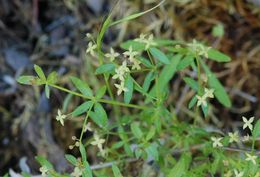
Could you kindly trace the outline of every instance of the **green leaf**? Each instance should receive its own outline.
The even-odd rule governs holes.
[[[257,137],[260,137],[260,118],[255,125],[253,130],[252,134],[255,140]]]
[[[154,72],[149,72],[145,78],[144,82],[142,88],[143,86],[143,91],[146,92],[147,92],[150,86],[152,81],[155,79],[155,75]]]
[[[17,78],[17,82],[21,84],[30,85],[32,85],[34,80],[35,80],[35,77],[33,76],[19,76],[21,77]]]
[[[208,51],[208,58],[214,60],[218,62],[227,62],[231,61],[231,58],[228,56],[212,48]]]
[[[123,177],[118,167],[113,163],[112,168],[112,172],[113,170],[114,177]]]
[[[202,105],[201,108],[202,106],[202,110],[205,118],[206,116],[207,118],[208,114],[209,104],[207,102],[206,106]]]
[[[100,103],[95,103],[94,108],[94,112],[90,112],[90,116],[93,121],[99,126],[102,128],[106,128],[107,126],[108,119],[107,116],[106,112],[103,107]]]
[[[163,63],[166,64],[170,64],[170,62],[167,56],[162,52],[158,49],[156,48],[150,48],[149,50],[153,57],[157,59]]]
[[[67,160],[68,161],[73,165],[76,166],[78,165],[78,161],[77,158],[72,155],[68,154],[65,154],[65,157]]]
[[[46,81],[46,78],[44,73],[40,66],[39,66],[35,64],[34,67],[34,69],[37,74],[41,80]]]
[[[83,164],[85,162],[87,162],[87,160],[86,151],[84,146],[81,142],[80,145],[80,147],[79,148],[82,160]]]
[[[212,35],[215,37],[222,37],[224,34],[224,28],[223,24],[219,23],[220,24],[215,25],[212,30]]]
[[[174,168],[171,169],[169,175],[168,173],[167,177],[183,177],[187,175],[185,175],[188,170],[191,160],[191,156],[190,153],[183,153],[183,154],[178,162],[174,167]]]
[[[167,86],[169,82],[172,78],[174,75],[176,71],[176,68],[182,56],[183,55],[177,55],[173,56],[171,60],[170,59],[170,64],[165,66],[161,72],[159,76],[158,81],[159,92],[162,93],[163,93],[163,91]],[[150,95],[154,96],[156,93],[156,85],[151,89],[150,94]]]
[[[147,67],[149,68],[153,68],[153,66],[150,61],[146,58],[142,56],[137,56],[137,59],[143,64]]]
[[[70,78],[72,81],[74,85],[83,95],[91,97],[93,96],[92,90],[90,88],[87,83],[76,77],[72,77],[74,76],[70,77]]]
[[[46,83],[45,86],[45,94],[48,99],[50,98],[50,89],[48,85]]]
[[[139,51],[139,52],[144,50],[145,49],[145,45],[146,44],[142,43],[132,40],[128,40],[128,41],[121,43],[120,46],[122,49],[127,50],[131,47],[129,46],[132,46],[132,49],[135,51]]]
[[[101,50],[101,44],[105,33],[109,27],[111,23],[111,13],[110,13],[104,22],[100,31],[97,37],[97,46],[98,50]]]
[[[133,79],[130,75],[128,75],[125,81],[125,87],[129,90],[126,92],[124,92],[124,102],[126,103],[130,103],[130,102],[132,98],[134,88]]]
[[[156,132],[156,128],[153,126],[152,126],[149,131],[145,139],[147,140],[145,141],[148,141],[153,138]]]
[[[58,79],[58,75],[57,72],[54,71],[50,73],[47,78],[47,82],[50,84],[55,84],[56,83]]]
[[[154,143],[150,144],[149,146],[145,148],[145,150],[148,156],[152,156],[155,161],[158,161],[159,159],[159,155],[157,147],[158,147],[158,144]]]
[[[115,70],[115,64],[111,63],[107,63],[109,64],[104,64],[100,66],[96,69],[95,74],[98,74],[111,73]]]
[[[231,107],[231,101],[227,93],[224,88],[220,82],[203,61],[201,61],[201,64],[203,68],[207,75],[208,79],[208,83],[211,88],[214,89],[214,94],[216,98],[220,103],[226,107]]]
[[[105,85],[100,88],[98,90],[96,94],[96,98],[99,99],[103,97],[106,92],[106,85]]]
[[[53,169],[53,165],[45,158],[42,156],[36,156],[35,159],[36,159],[38,163],[40,163],[41,166],[44,166],[50,170],[51,169]]]
[[[91,101],[87,101],[85,102],[79,106],[72,112],[72,116],[74,116],[75,117],[80,115],[88,111],[88,110],[93,104],[93,102]]]
[[[139,125],[139,123],[135,122],[134,121],[131,125],[131,130],[133,134],[137,139],[141,139],[143,137],[143,133],[140,128]]]
[[[194,95],[192,99],[190,101],[188,105],[188,107],[190,110],[193,106],[194,108],[195,103],[196,105],[197,99],[196,95]]]
[[[184,77],[183,79],[187,85],[189,85],[193,90],[198,91],[198,83],[193,79],[189,77]]]
[[[171,46],[179,44],[183,44],[183,42],[174,40],[164,39],[154,39],[154,42],[159,46]]]
[[[194,61],[194,57],[190,55],[188,55],[184,57],[179,63],[177,67],[177,70],[182,70],[189,66],[189,64],[190,66],[193,61]]]

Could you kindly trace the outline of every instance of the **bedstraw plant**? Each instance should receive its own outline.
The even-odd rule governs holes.
[[[158,7],[161,3],[147,11],[131,15],[114,22],[110,14],[104,22],[97,36],[87,33],[88,46],[86,50],[87,60],[96,60],[99,64],[92,76],[98,76],[102,85],[98,90],[93,90],[86,80],[73,76],[69,78],[76,89],[72,90],[59,85],[58,75],[55,71],[46,76],[40,66],[34,65],[36,76],[22,76],[17,79],[19,83],[28,85],[43,86],[48,99],[51,95],[51,89],[57,89],[74,97],[81,97],[82,103],[71,112],[64,112],[58,108],[56,119],[62,126],[66,126],[66,122],[79,116],[84,116],[81,133],[77,136],[72,137],[74,143],[69,148],[78,148],[81,155],[79,159],[70,153],[65,156],[69,163],[74,166],[74,170],[63,174],[58,173],[47,159],[41,156],[35,157],[41,166],[39,170],[43,176],[72,176],[76,177],[109,176],[129,176],[124,169],[130,163],[137,169],[141,168],[136,163],[150,164],[158,175],[172,177],[232,176],[241,177],[259,177],[259,152],[256,148],[256,143],[260,135],[260,121],[253,117],[249,118],[244,117],[240,120],[244,122],[242,129],[247,129],[247,135],[243,137],[244,131],[225,132],[207,125],[204,120],[213,106],[210,102],[214,99],[227,108],[231,107],[231,102],[227,93],[221,83],[207,65],[207,60],[212,60],[220,63],[229,62],[231,58],[204,43],[194,40],[190,42],[179,41],[154,37],[153,34],[142,34],[138,37],[121,43],[119,51],[111,47],[106,52],[102,46],[102,40],[107,29],[118,24],[134,19]],[[186,121],[181,121],[175,114],[175,104],[168,101],[172,92],[183,92],[179,90],[174,90],[169,86],[174,84],[174,76],[181,77],[177,74],[185,70],[189,70],[183,80],[195,93],[187,105],[189,111],[195,113]],[[101,165],[91,164],[86,151],[91,146],[95,148]],[[90,138],[84,138],[86,132],[93,134]],[[22,173],[26,176],[30,174]]]

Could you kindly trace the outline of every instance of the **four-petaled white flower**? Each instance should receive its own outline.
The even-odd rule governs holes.
[[[237,131],[233,133],[230,132],[228,133],[229,137],[229,141],[230,143],[235,142],[239,142],[239,136]]]
[[[137,59],[134,58],[139,54],[137,51],[133,51],[133,49],[131,45],[128,50],[129,51],[127,51],[123,53],[127,58],[128,56],[129,61],[132,62]]]
[[[214,89],[210,89],[206,88],[204,89],[205,93],[205,95],[204,93],[205,97],[212,98],[214,98],[213,91],[214,93]]]
[[[103,149],[102,146],[102,145],[105,141],[105,139],[100,138],[98,134],[96,133],[94,133],[94,141],[91,142],[91,144],[98,147],[100,151],[101,150]]]
[[[91,131],[89,132],[93,131],[92,126],[91,128],[91,123],[89,121],[84,128],[85,133],[87,131]]]
[[[89,42],[88,45],[88,49],[87,47],[86,53],[90,53],[92,56],[95,56],[95,50],[97,47],[97,45],[92,43],[93,42]]]
[[[235,175],[235,177],[243,177],[244,173],[243,171],[241,172],[239,172],[239,171],[235,169],[234,171]]]
[[[64,118],[65,120],[67,116],[62,114],[59,108],[58,111],[58,115],[56,116],[56,120],[60,122],[63,127],[64,125]]]
[[[129,90],[124,86],[124,82],[119,83],[121,84],[114,84],[115,86],[118,90],[117,91],[117,95],[119,95],[123,92],[127,92]]]
[[[115,69],[116,74],[112,76],[114,77],[111,78],[115,79],[119,79],[120,81],[124,81],[125,79],[125,75],[129,72],[130,72],[129,68],[127,67],[127,63],[125,60],[122,64],[122,65]]]
[[[114,51],[114,50],[111,46],[110,51],[110,53],[106,53],[105,56],[105,57],[109,58],[111,62],[115,60],[115,58],[119,56],[120,54]]]
[[[134,41],[141,42],[141,43],[145,42],[146,39],[144,38],[148,35],[141,33],[138,39],[137,37]]]
[[[248,119],[243,116],[242,118],[244,123],[243,128],[244,129],[248,127],[252,132],[253,129],[253,125],[252,124],[254,120],[254,117],[251,117]]]
[[[247,134],[248,135],[244,136],[242,140],[245,141],[249,141],[250,140],[250,136]]]
[[[189,43],[188,46],[191,50],[191,51],[196,53],[201,56],[203,56],[207,58],[208,58],[208,53],[211,48],[212,47],[207,47],[202,44],[198,42],[194,39],[193,39],[192,43]]]
[[[256,162],[257,156],[252,155],[248,153],[246,153],[247,158],[244,160],[249,161],[250,161],[254,164],[256,165]]]
[[[47,174],[49,170],[48,169],[46,166],[42,166],[42,168],[41,166],[39,170],[41,173],[42,177],[47,177]]]
[[[213,142],[213,147],[223,147],[223,145],[220,141],[224,138],[220,138],[212,137],[211,139]]]
[[[79,177],[82,176],[82,171],[79,167],[75,167],[73,173],[72,171],[71,176],[75,177]]]
[[[140,63],[141,65],[141,62],[137,60],[136,59],[133,63],[132,68],[132,70],[137,69],[135,70],[140,70],[141,68]]]
[[[207,104],[206,98],[208,98],[203,95],[203,96],[196,95],[197,99],[198,99],[197,104],[197,106],[203,105],[204,106],[208,105]]]
[[[146,38],[144,42],[146,45],[145,46],[145,50],[147,50],[151,47],[149,46],[155,46],[156,44],[153,39],[153,34],[150,34],[147,40]]]

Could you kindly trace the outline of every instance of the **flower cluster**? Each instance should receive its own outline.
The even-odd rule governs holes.
[[[207,98],[214,98],[213,92],[214,94],[214,89],[209,89],[205,88],[204,92],[205,92],[203,96],[196,95],[197,99],[198,99],[197,104],[197,106],[202,106],[200,105],[205,106],[207,105]]]
[[[135,41],[142,43],[146,44],[145,45],[145,50],[148,50],[151,46],[155,46],[157,45],[153,38],[154,38],[153,35],[154,34],[150,34],[147,39],[146,36],[148,35],[141,33],[139,37],[140,38],[135,39]]]
[[[254,120],[254,117],[250,117],[248,120],[247,118],[243,116],[242,119],[244,123],[243,128],[244,129],[248,128],[251,131],[253,131],[253,126],[252,124]],[[238,143],[240,140],[239,134],[236,130],[234,133],[230,132],[228,133],[229,139],[229,143],[233,143],[234,142]],[[245,157],[246,155],[245,161],[247,161],[252,163],[255,165],[257,165],[257,156],[252,153],[245,152]],[[224,138],[220,137],[218,138],[214,137],[211,137],[212,142],[212,146],[215,148],[220,147],[220,148],[224,146],[223,145],[221,141]],[[244,171],[239,171],[236,169],[235,169],[233,174],[232,175],[232,171],[228,171],[224,176],[226,177],[230,177],[234,174],[235,177],[243,177],[244,173]],[[228,162],[224,161],[226,162],[223,162],[226,167],[228,164]],[[249,135],[247,135],[246,138],[249,139]]]
[[[140,70],[141,68],[140,64],[142,63],[140,61],[136,59],[136,57],[139,53],[138,52],[133,50],[132,46],[130,46],[128,50],[129,51],[127,51],[123,53],[125,57],[127,57],[130,62],[132,65],[132,70],[137,69],[135,70]]]
[[[122,65],[115,69],[116,74],[111,78],[116,79],[118,79],[120,82],[120,84],[115,84],[115,87],[118,89],[117,94],[119,95],[123,92],[127,92],[128,90],[125,86],[125,79],[127,75],[130,71],[128,67],[127,68],[127,63],[125,60],[122,64]]]
[[[208,53],[211,48],[212,47],[207,47],[202,44],[198,42],[194,39],[193,38],[193,42],[188,44],[189,49],[196,54],[200,56],[204,56],[204,57],[208,58]]]

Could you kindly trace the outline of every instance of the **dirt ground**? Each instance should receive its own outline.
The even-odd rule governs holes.
[[[95,65],[95,62],[86,60],[85,55],[86,44],[85,35],[88,32],[95,35],[98,31],[103,20],[115,3],[113,0],[59,0],[55,1],[49,0],[0,0],[0,176],[12,169],[19,172],[21,168],[30,167],[32,172],[36,172],[39,167],[34,158],[38,154],[46,154],[55,165],[57,170],[61,171],[70,168],[64,158],[64,153],[71,152],[68,147],[72,140],[68,137],[78,134],[81,126],[80,121],[71,123],[65,133],[57,123],[54,118],[66,95],[55,90],[54,89],[50,100],[46,99],[42,89],[18,85],[15,80],[21,73],[33,73],[33,64],[37,64],[43,67],[46,73],[56,69],[61,77],[61,84],[68,86],[67,75],[79,75],[88,79],[86,73],[92,72],[90,65]],[[118,46],[123,40],[137,36],[141,33],[152,33],[156,36],[187,41],[195,39],[203,41],[232,57],[232,61],[224,65],[219,65],[214,62],[209,63],[212,69],[224,85],[230,96],[233,104],[231,109],[224,108],[216,102],[215,108],[210,115],[209,123],[222,129],[227,129],[238,124],[242,115],[260,117],[260,11],[260,2],[256,0],[222,0],[218,1],[206,0],[168,0],[164,5],[152,12],[131,22],[125,23],[109,30],[105,36],[105,48],[111,46]],[[114,18],[120,18],[126,15],[145,10],[159,2],[155,0],[140,1],[136,0],[122,0],[115,9]],[[185,119],[185,114],[180,107],[187,107],[188,98],[179,98],[183,91],[183,84],[181,77],[172,82],[173,91],[171,100],[182,100],[179,109],[178,115],[180,119]],[[211,32],[213,27],[220,22],[224,27],[224,37],[214,37]],[[77,105],[77,101],[71,104]]]

